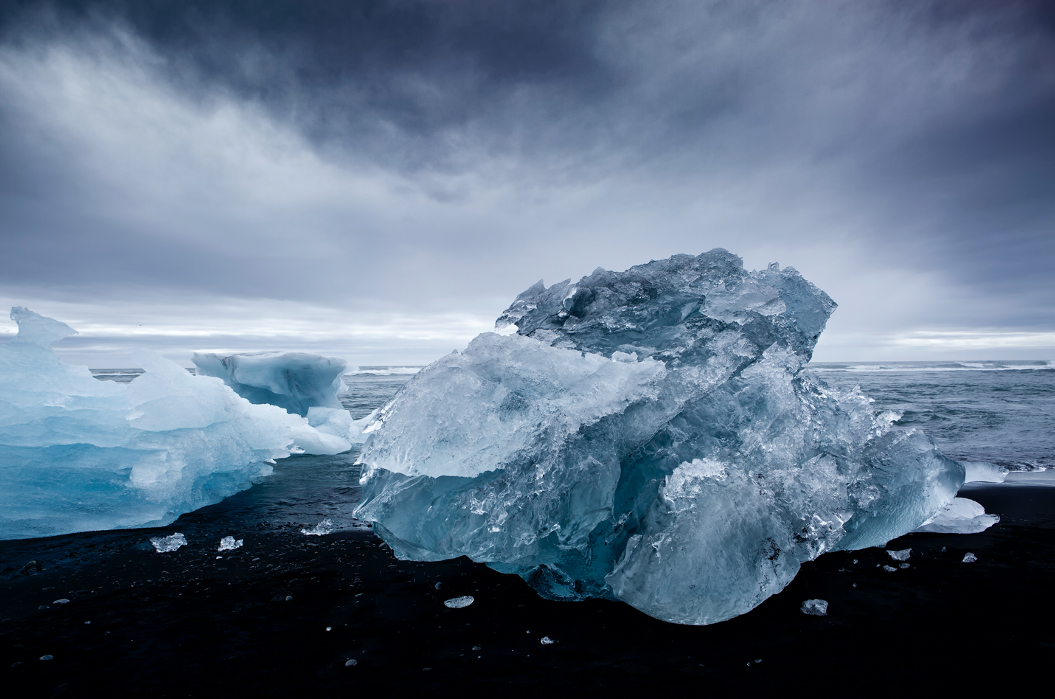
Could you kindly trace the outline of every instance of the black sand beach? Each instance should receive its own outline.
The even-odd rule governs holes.
[[[574,603],[543,601],[520,580],[463,559],[437,563],[400,562],[368,529],[305,537],[296,525],[261,522],[243,534],[245,546],[218,558],[217,543],[231,528],[221,515],[226,502],[185,516],[161,532],[182,531],[191,543],[173,553],[157,554],[146,540],[159,530],[88,533],[37,540],[0,542],[0,686],[31,691],[34,696],[80,696],[99,691],[117,695],[206,696],[232,692],[261,695],[436,689],[617,693],[621,691],[866,691],[977,690],[990,681],[1017,684],[1045,678],[1055,657],[1055,612],[1050,589],[1055,574],[1055,487],[970,486],[968,494],[1004,520],[985,533],[967,536],[916,534],[891,542],[888,549],[912,548],[909,568],[888,572],[883,565],[899,565],[881,549],[825,555],[805,566],[790,586],[747,615],[708,627],[677,626],[652,619],[623,604],[601,601]],[[829,601],[827,617],[801,614],[801,602],[813,597]],[[471,594],[476,602],[464,609],[446,609],[444,599]],[[978,562],[962,563],[965,553],[975,553]]]

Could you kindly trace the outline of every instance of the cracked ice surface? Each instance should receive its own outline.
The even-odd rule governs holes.
[[[895,414],[876,415],[861,392],[834,392],[804,369],[835,303],[791,268],[746,272],[739,258],[721,249],[695,256],[681,255],[615,273],[600,269],[576,283],[536,284],[518,297],[496,322],[497,333],[486,333],[417,374],[368,427],[362,455],[364,496],[355,516],[375,523],[375,530],[403,559],[438,560],[464,555],[504,572],[519,574],[543,596],[554,599],[615,598],[666,621],[704,625],[745,613],[788,584],[802,563],[830,550],[874,547],[916,529],[951,501],[965,478],[964,466],[943,456],[920,430],[894,428]]]
[[[273,406],[251,404],[215,378],[194,375],[156,353],[139,350],[132,357],[146,372],[127,385],[95,380],[86,367],[63,364],[51,350],[51,344],[76,332],[69,326],[16,306],[10,314],[20,327],[16,339],[0,344],[0,539],[46,536],[81,531],[166,525],[182,514],[216,502],[249,487],[255,480],[271,474],[273,460],[298,452],[333,454],[349,449],[349,441],[304,418]]]

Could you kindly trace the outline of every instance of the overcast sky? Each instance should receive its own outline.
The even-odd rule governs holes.
[[[73,325],[82,335],[58,345],[66,359],[99,367],[127,365],[130,348],[149,345],[186,364],[192,350],[300,349],[341,356],[359,364],[424,364],[465,345],[529,285],[720,247],[741,255],[750,269],[775,261],[799,270],[839,302],[815,360],[1055,358],[1055,5],[1044,2],[748,2],[514,2],[234,0],[29,2],[6,0],[0,4],[0,304],[25,306]],[[15,332],[4,313],[0,338]]]

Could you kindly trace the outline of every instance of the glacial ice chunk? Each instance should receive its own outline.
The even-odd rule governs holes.
[[[321,521],[313,527],[309,529],[301,529],[301,533],[305,535],[318,536],[323,536],[329,534],[333,531],[333,522],[328,518]]]
[[[744,613],[787,586],[803,562],[829,551],[879,546],[920,526],[953,499],[964,480],[964,466],[942,455],[920,430],[896,426],[890,414],[876,415],[866,395],[831,389],[805,367],[835,303],[790,267],[747,272],[739,258],[721,249],[695,256],[681,255],[616,272],[601,269],[575,283],[537,284],[521,294],[497,320],[498,333],[485,333],[415,375],[369,425],[361,457],[363,496],[354,516],[374,523],[374,529],[401,559],[440,560],[463,556],[521,576],[545,598],[575,600],[596,597],[621,600],[657,618],[678,623],[709,624]]]
[[[85,367],[63,364],[49,347],[52,342],[76,333],[71,327],[16,306],[10,315],[19,325],[18,337],[0,345],[0,539],[38,537],[81,531],[167,525],[183,513],[220,501],[273,472],[269,462],[295,452],[334,454],[351,448],[347,439],[315,429],[308,420],[271,405],[253,405],[215,378],[194,375],[156,353],[139,350],[132,357],[146,371],[128,385],[96,380]]]
[[[218,551],[223,551],[234,550],[243,546],[244,540],[240,539],[236,540],[233,536],[226,536],[221,539]]]
[[[444,605],[449,608],[456,609],[467,607],[474,603],[474,597],[470,596],[459,596],[461,597],[452,598],[445,601]]]
[[[187,540],[184,534],[180,533],[175,533],[165,537],[155,537],[150,539],[150,543],[154,546],[157,552],[161,553],[172,552],[183,546],[188,544]]]
[[[311,407],[342,409],[337,397],[342,387],[341,377],[347,369],[347,363],[341,359],[300,352],[258,352],[222,356],[212,353],[194,353],[193,360],[199,374],[220,378],[238,394],[255,404],[268,404],[280,407],[292,413],[306,417]]]
[[[821,599],[810,599],[804,601],[801,607],[801,612],[808,615],[821,616],[826,616],[828,607],[828,601]]]
[[[907,549],[901,550],[888,550],[886,551],[890,556],[893,560],[903,562],[909,560],[911,553],[911,548]]]
[[[916,530],[921,532],[961,534],[970,534],[982,532],[1000,521],[1000,515],[986,514],[983,505],[969,499],[957,497]]]
[[[978,559],[976,555],[970,552],[967,552],[962,560],[963,563],[970,563],[977,562]]]

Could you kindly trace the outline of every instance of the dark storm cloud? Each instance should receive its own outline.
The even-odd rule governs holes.
[[[405,311],[414,308],[494,316],[507,299],[544,274],[549,280],[722,245],[760,265],[777,258],[801,269],[842,303],[834,332],[863,335],[946,328],[1050,332],[1055,326],[1055,70],[1055,9],[1043,2],[906,3],[690,2],[127,2],[6,2],[0,9],[0,195],[7,294],[22,290],[63,300],[190,293]]]

